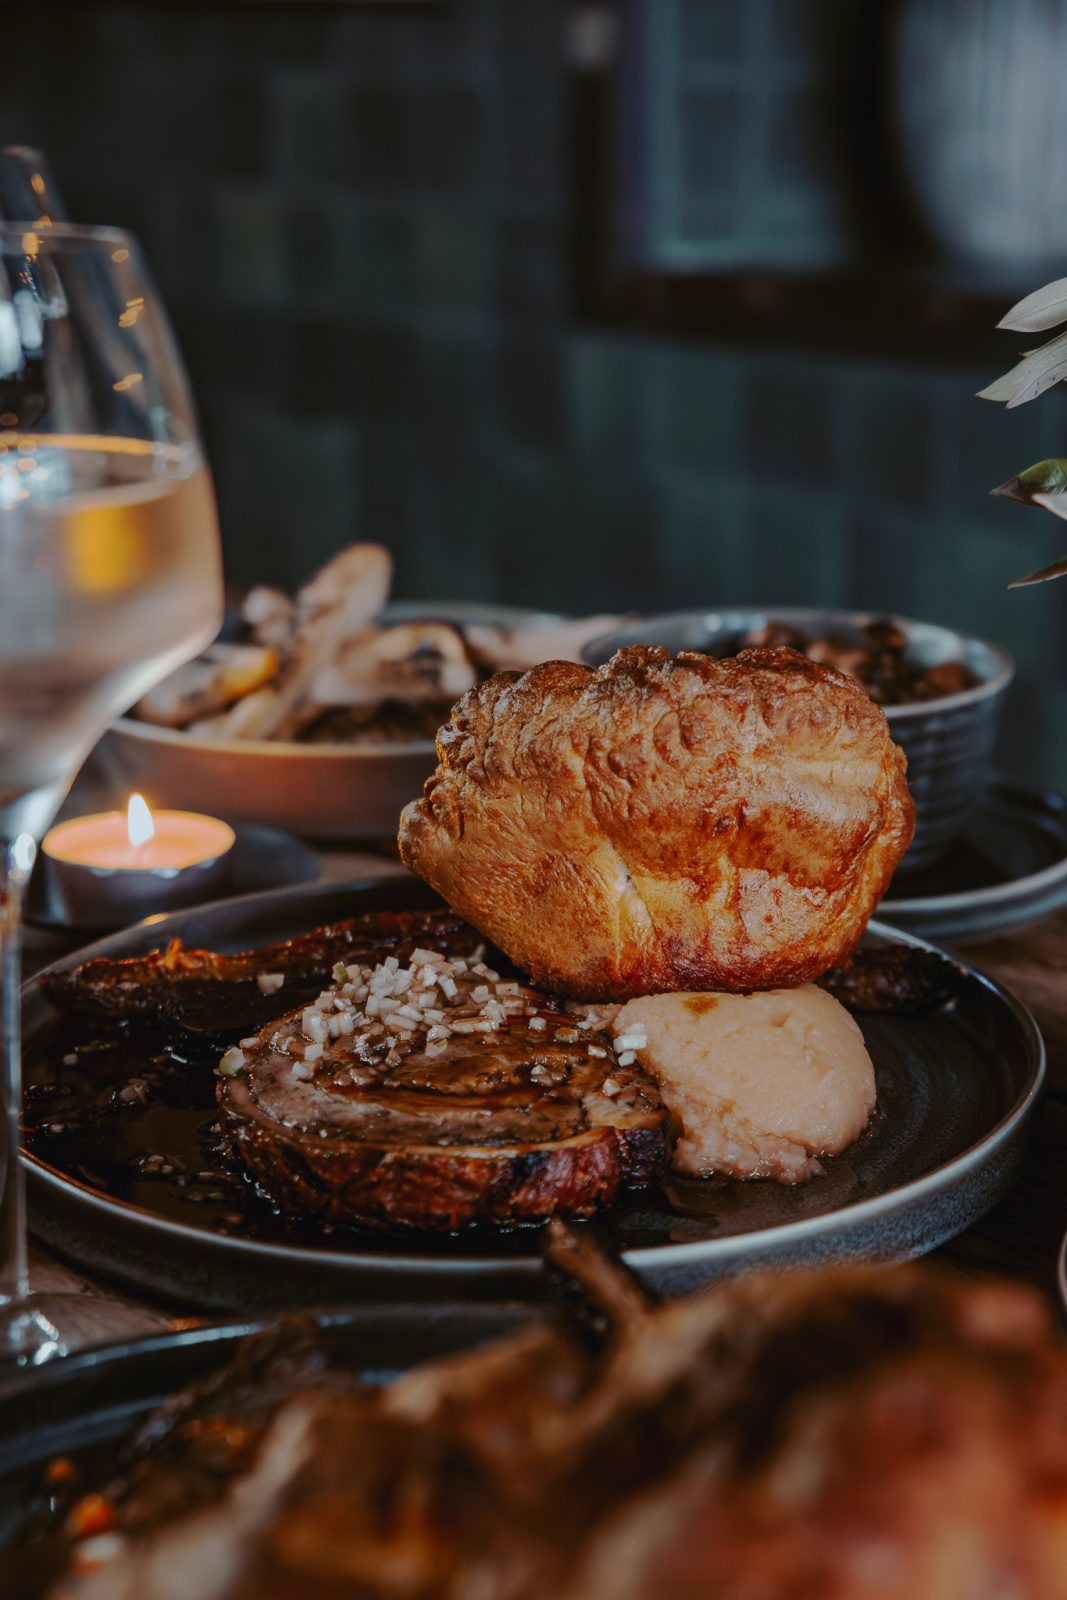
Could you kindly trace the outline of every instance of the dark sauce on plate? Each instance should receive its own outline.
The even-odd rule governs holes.
[[[320,1249],[446,1255],[537,1253],[540,1228],[536,1223],[505,1229],[477,1225],[452,1234],[363,1228],[288,1217],[265,1198],[224,1150],[216,1108],[216,1067],[226,1044],[215,1037],[173,1032],[154,1018],[111,1024],[59,1015],[28,1038],[25,1056],[24,1145],[28,1153],[62,1174],[106,1195],[175,1222],[241,1238]],[[648,1206],[650,1190],[631,1198]],[[664,1196],[657,1194],[653,1209],[664,1208]]]
[[[480,1224],[452,1234],[365,1228],[290,1218],[266,1199],[224,1150],[216,1109],[216,1066],[228,1043],[269,1020],[255,985],[208,985],[191,991],[182,1007],[116,1023],[57,1013],[26,1041],[24,1143],[29,1154],[65,1177],[160,1218],[217,1234],[306,1249],[439,1258],[537,1255],[541,1229],[536,1223],[503,1230]],[[960,977],[951,963],[921,951],[864,951],[839,987],[839,999],[875,1010],[859,1016],[878,1079],[878,1111],[866,1133],[847,1152],[823,1161],[824,1175],[789,1189],[769,1180],[692,1179],[670,1176],[663,1187],[633,1191],[596,1220],[617,1249],[681,1243],[774,1226],[827,1212],[914,1176],[912,1134],[931,1070],[924,1058],[961,1054],[962,1019],[944,1006]],[[930,1165],[953,1153],[934,1117]],[[970,1107],[978,1135],[985,1113],[972,1086]],[[287,1008],[298,998],[298,985],[287,986]]]

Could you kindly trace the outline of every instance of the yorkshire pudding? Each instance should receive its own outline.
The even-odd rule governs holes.
[[[748,650],[731,660],[631,646],[597,669],[559,661],[493,677],[464,695],[437,739],[438,770],[400,819],[401,857],[538,984],[585,999],[621,999],[670,989],[744,991],[805,983],[849,956],[911,839],[915,817],[902,753],[892,741],[884,715],[853,679],[789,650]]]

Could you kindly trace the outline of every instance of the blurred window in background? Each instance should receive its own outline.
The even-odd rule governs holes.
[[[578,9],[614,20],[598,60],[588,51],[573,61],[574,276],[578,313],[595,322],[722,340],[953,360],[981,359],[1002,309],[1067,256],[1067,161],[1050,162],[1050,150],[1067,150],[1067,98],[1060,83],[1067,52],[1067,0],[762,0],[619,0]]]
[[[851,0],[824,0],[818,7],[791,0],[683,0],[630,6],[619,69],[622,100],[634,108],[633,121],[622,130],[619,171],[619,249],[630,261],[682,269],[770,266],[791,269],[838,265],[852,253],[846,202],[846,159],[837,130],[846,123],[852,19],[857,10]]]

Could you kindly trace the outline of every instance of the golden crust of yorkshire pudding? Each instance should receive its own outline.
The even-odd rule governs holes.
[[[493,677],[463,696],[437,738],[438,770],[400,818],[401,857],[539,985],[587,999],[617,999],[677,989],[741,991],[788,986],[810,980],[849,956],[911,839],[915,819],[902,753],[892,741],[884,714],[853,679],[790,650],[749,650],[730,660],[631,646],[597,669],[559,661]]]

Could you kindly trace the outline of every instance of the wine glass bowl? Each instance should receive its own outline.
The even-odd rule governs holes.
[[[154,682],[209,641],[221,622],[221,577],[214,505],[188,392],[171,336],[133,241],[116,230],[61,227],[38,230],[0,224],[0,572],[4,623],[0,647],[0,815],[15,811],[4,831],[41,833],[42,818],[106,724]]]
[[[0,223],[0,845],[7,867],[0,884],[6,910],[2,951],[5,991],[17,983],[17,918],[11,911],[21,888],[12,847],[21,838],[40,839],[80,764],[108,723],[162,677],[209,642],[222,621],[223,593],[216,511],[187,381],[161,304],[134,240],[118,229]],[[9,1136],[0,1198],[7,1231],[0,1247],[0,1354],[4,1327],[24,1324],[26,1257],[16,1145]],[[19,1108],[17,1008],[6,1003],[5,1069],[9,1124]]]

